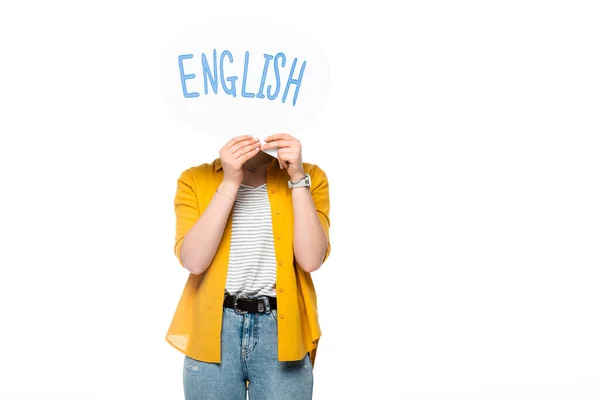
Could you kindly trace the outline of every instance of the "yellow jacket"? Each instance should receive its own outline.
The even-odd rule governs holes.
[[[313,367],[321,331],[319,325],[316,293],[310,274],[298,267],[293,251],[293,209],[291,191],[286,185],[289,178],[286,170],[280,169],[277,159],[273,159],[267,170],[267,185],[272,217],[272,224],[277,262],[276,281],[278,316],[278,360],[283,361],[301,360],[309,351]],[[189,275],[166,336],[167,342],[189,357],[206,362],[220,362],[220,343],[224,295],[227,275],[232,223],[232,212],[225,227],[223,236],[211,265],[201,275]],[[223,172],[220,157],[212,162],[191,167],[182,172],[177,182],[177,188],[174,202],[176,218],[176,230],[174,252],[182,267],[181,250],[184,237],[207,207],[223,179]],[[311,191],[319,219],[326,232],[328,244],[324,262],[329,256],[330,251],[329,236],[329,212],[330,206],[328,181],[325,173],[315,164],[303,163],[304,171],[311,176]]]

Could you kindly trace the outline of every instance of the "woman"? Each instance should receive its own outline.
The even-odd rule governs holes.
[[[302,162],[300,141],[287,134],[277,134],[265,138],[265,145],[248,135],[233,137],[220,151],[215,161],[186,169],[178,179],[175,200],[176,226],[175,253],[180,263],[190,273],[166,337],[169,343],[184,354],[183,378],[185,399],[246,399],[246,391],[252,399],[312,399],[313,370],[317,347],[321,332],[318,320],[317,299],[310,273],[318,269],[329,256],[329,190],[327,176],[317,165]],[[262,150],[277,149],[277,159]]]

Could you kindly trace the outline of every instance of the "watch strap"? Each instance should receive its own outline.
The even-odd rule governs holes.
[[[303,187],[310,187],[311,182],[310,177],[310,176],[307,172],[302,178],[296,181],[289,180],[288,183],[288,187],[290,188]]]

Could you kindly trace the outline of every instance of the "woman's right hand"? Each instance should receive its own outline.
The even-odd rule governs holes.
[[[260,140],[249,135],[243,135],[232,138],[219,152],[219,154],[224,172],[224,181],[232,182],[238,185],[243,181],[243,172],[242,167],[245,162],[255,156],[260,150]]]

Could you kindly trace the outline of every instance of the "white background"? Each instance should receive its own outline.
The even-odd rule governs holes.
[[[600,395],[600,255],[599,118],[600,94],[600,16],[592,1],[398,2],[160,2],[4,2],[1,7],[0,230],[0,399],[182,399],[182,355],[163,340],[187,276],[173,255],[175,183],[182,170],[216,158],[222,143],[180,124],[160,99],[158,82],[159,52],[166,38],[198,16],[230,15],[270,18],[302,30],[318,39],[330,59],[332,83],[330,97],[321,117],[311,126],[313,140],[303,140],[305,161],[319,164],[329,175],[331,194],[331,258],[313,276],[318,293],[323,335],[316,360],[314,399],[598,399]]]

